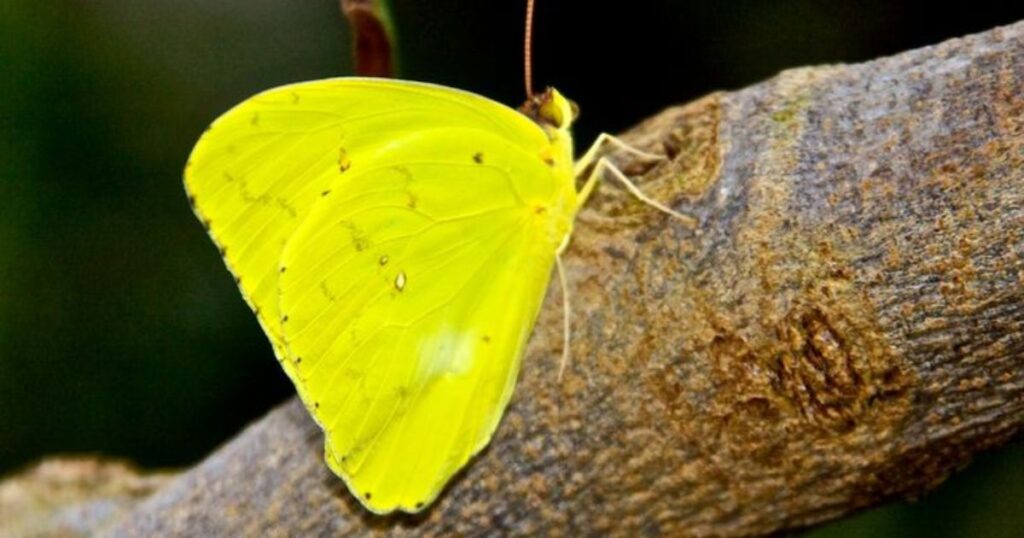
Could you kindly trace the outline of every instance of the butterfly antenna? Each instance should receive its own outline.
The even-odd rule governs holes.
[[[528,99],[532,99],[533,95],[532,78],[532,32],[533,26],[534,0],[527,0],[525,26],[524,53],[524,68],[525,78],[524,76],[526,95]]]

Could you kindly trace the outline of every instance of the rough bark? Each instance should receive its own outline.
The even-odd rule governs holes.
[[[811,525],[899,496],[920,494],[966,463],[974,452],[1003,443],[1022,427],[1024,404],[1024,22],[865,64],[797,69],[742,91],[715,94],[660,114],[627,133],[632,143],[670,155],[670,163],[627,167],[648,193],[700,218],[698,233],[634,200],[613,184],[604,184],[580,217],[566,262],[574,298],[572,365],[561,384],[555,378],[561,343],[560,292],[553,286],[527,352],[512,405],[489,447],[453,482],[434,507],[421,517],[373,517],[362,510],[321,462],[322,435],[295,400],[285,404],[142,503],[115,530],[115,535],[319,535],[392,533],[397,535],[592,534],[752,535]]]

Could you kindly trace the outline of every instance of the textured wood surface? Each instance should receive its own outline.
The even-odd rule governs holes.
[[[91,536],[103,531],[135,508],[141,500],[146,499],[173,479],[174,475],[168,472],[154,472],[140,473],[135,467],[122,461],[98,459],[94,457],[53,457],[20,473],[5,478],[0,484],[0,538]]]
[[[650,194],[700,218],[698,234],[632,199],[609,181],[579,218],[567,261],[575,308],[573,362],[562,384],[555,379],[560,349],[560,295],[554,284],[529,347],[513,402],[490,447],[453,482],[432,510],[420,517],[375,518],[360,509],[321,462],[322,435],[295,400],[281,407],[142,503],[115,530],[116,535],[320,535],[392,533],[397,535],[594,534],[750,535],[810,525],[901,495],[916,494],[937,484],[978,451],[1007,441],[1024,422],[1024,23],[863,64],[797,69],[742,91],[715,94],[651,118],[627,135],[636,145],[670,155],[667,164],[626,166]]]

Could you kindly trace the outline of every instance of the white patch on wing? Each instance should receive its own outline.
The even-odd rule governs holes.
[[[470,369],[477,339],[473,333],[453,330],[447,327],[440,327],[434,336],[424,341],[420,349],[422,360],[421,365],[428,377],[441,377],[447,375],[457,376],[465,373]]]

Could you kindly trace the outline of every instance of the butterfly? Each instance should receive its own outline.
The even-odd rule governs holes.
[[[689,223],[691,219],[647,197],[601,155],[601,146],[617,140],[604,134],[579,162],[574,163],[571,128],[576,106],[553,88],[532,96],[519,111],[469,92],[430,84],[398,80],[346,77],[287,85],[252,96],[217,119],[199,139],[186,165],[185,184],[192,207],[220,251],[306,408],[325,433],[325,461],[367,509],[375,513],[418,512],[429,506],[452,476],[489,442],[512,395],[522,356],[556,264],[564,286],[565,279],[559,256],[571,237],[575,216],[604,171],[612,171],[642,200]],[[577,190],[576,178],[590,171],[589,179]]]

